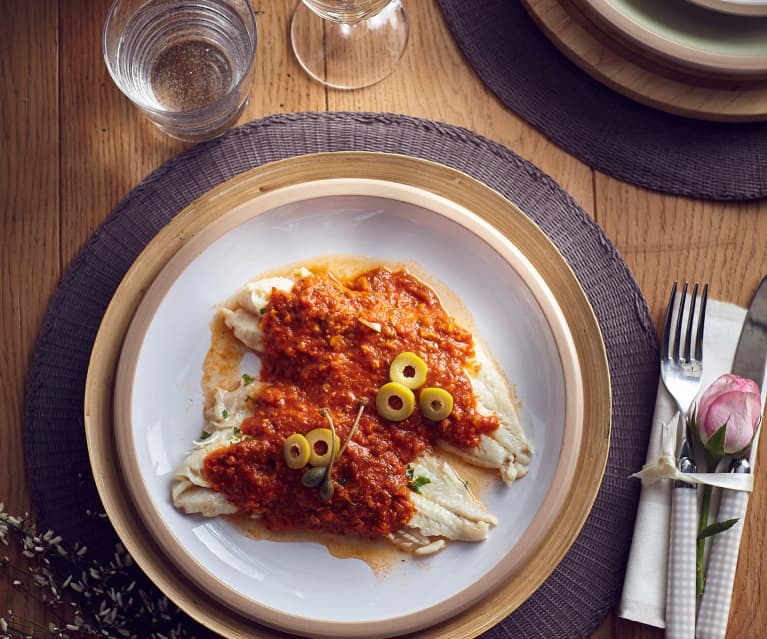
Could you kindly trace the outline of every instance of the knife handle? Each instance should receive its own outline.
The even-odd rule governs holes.
[[[667,581],[666,614],[666,627],[665,638],[670,639],[694,639],[695,627],[696,593],[696,545],[698,520],[697,491],[687,483],[672,488],[671,519]]]
[[[738,518],[737,523],[727,530],[712,536],[710,556],[706,576],[705,588],[700,607],[696,635],[697,639],[724,639],[726,632],[729,615],[732,593],[743,526],[743,522],[748,502],[749,493],[741,491],[723,490],[718,516],[719,521]]]

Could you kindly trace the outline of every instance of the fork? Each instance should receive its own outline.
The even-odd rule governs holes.
[[[677,303],[678,282],[674,282],[667,308],[661,351],[661,379],[677,406],[682,427],[680,447],[678,457],[680,469],[684,472],[695,472],[696,468],[692,457],[691,444],[685,418],[701,386],[703,367],[703,337],[708,290],[708,284],[703,284],[696,324],[695,320],[699,286],[697,282],[693,285],[689,306],[686,310],[688,283],[684,283]],[[676,481],[671,490],[671,526],[669,542],[666,611],[666,638],[671,639],[693,639],[695,630],[696,582],[697,495],[694,487],[684,482]]]
[[[693,327],[699,287],[697,281],[693,286],[689,308],[686,314],[687,320],[684,335],[682,333],[688,287],[688,283],[684,282],[680,297],[672,337],[672,328],[678,283],[674,281],[667,309],[661,351],[661,377],[666,388],[674,400],[682,418],[686,415],[701,385],[703,366],[703,339],[705,316],[708,292],[708,284],[704,284],[700,298],[700,309],[693,343]]]

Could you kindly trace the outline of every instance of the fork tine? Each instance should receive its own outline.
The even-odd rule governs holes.
[[[671,291],[666,313],[661,349],[662,359],[669,359],[670,355],[670,336],[674,305],[677,288],[677,281],[674,281]]]
[[[666,389],[673,399],[682,415],[688,412],[701,385],[702,377],[703,334],[708,294],[708,284],[696,282],[692,283],[685,281],[680,287],[679,282],[674,282],[666,314],[663,347],[665,352],[661,354],[661,378]],[[688,292],[691,288],[692,292],[689,308],[686,308]],[[689,355],[694,343],[695,352],[694,359]],[[679,357],[684,342],[684,360]],[[696,335],[691,335],[694,327]],[[703,286],[700,297],[697,295]]]
[[[687,329],[684,342],[683,361],[689,362],[691,358],[692,330],[693,326],[694,316],[699,286],[698,282],[695,282],[692,289],[690,305],[688,314]]]
[[[703,352],[703,346],[704,326],[706,311],[708,288],[708,283],[705,283],[702,292],[698,324],[696,332],[695,351],[695,358],[698,362],[702,362]]]
[[[674,339],[673,359],[676,363],[680,363],[680,350],[681,332],[683,320],[683,315],[688,287],[688,283],[686,281],[683,285],[678,307],[677,318]]]

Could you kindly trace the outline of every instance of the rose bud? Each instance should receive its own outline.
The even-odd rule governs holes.
[[[740,454],[749,447],[753,439],[761,418],[761,408],[760,389],[754,381],[731,374],[724,374],[717,379],[704,391],[697,405],[694,420],[698,435],[709,453],[720,456]],[[708,442],[722,427],[726,428],[722,444],[721,435]]]

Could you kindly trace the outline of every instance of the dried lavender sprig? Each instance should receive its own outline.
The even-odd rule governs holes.
[[[9,619],[2,618],[0,639],[23,637],[51,637],[65,639],[69,632],[76,632],[78,637],[101,637],[116,639],[148,638],[153,639],[192,639],[185,627],[183,613],[150,585],[147,589],[137,587],[133,559],[121,544],[116,545],[113,559],[106,564],[87,559],[87,548],[76,543],[70,551],[62,542],[62,538],[49,531],[40,535],[28,515],[20,517],[6,513],[0,501],[0,542],[7,546],[12,532],[16,536],[22,559],[29,564],[25,572],[10,563],[7,557],[0,562],[0,572],[8,573],[8,567],[15,571],[12,584],[36,588],[42,601],[53,608],[69,604],[68,615],[72,621],[66,624],[60,616],[58,624],[50,623],[47,627],[19,619],[9,610]],[[68,567],[66,579],[57,578],[54,568]],[[82,608],[74,601],[65,602],[64,591],[83,602]],[[26,584],[19,579],[20,573],[28,577]],[[151,634],[145,635],[147,626],[153,628]],[[140,630],[140,635],[133,631],[134,623]]]

